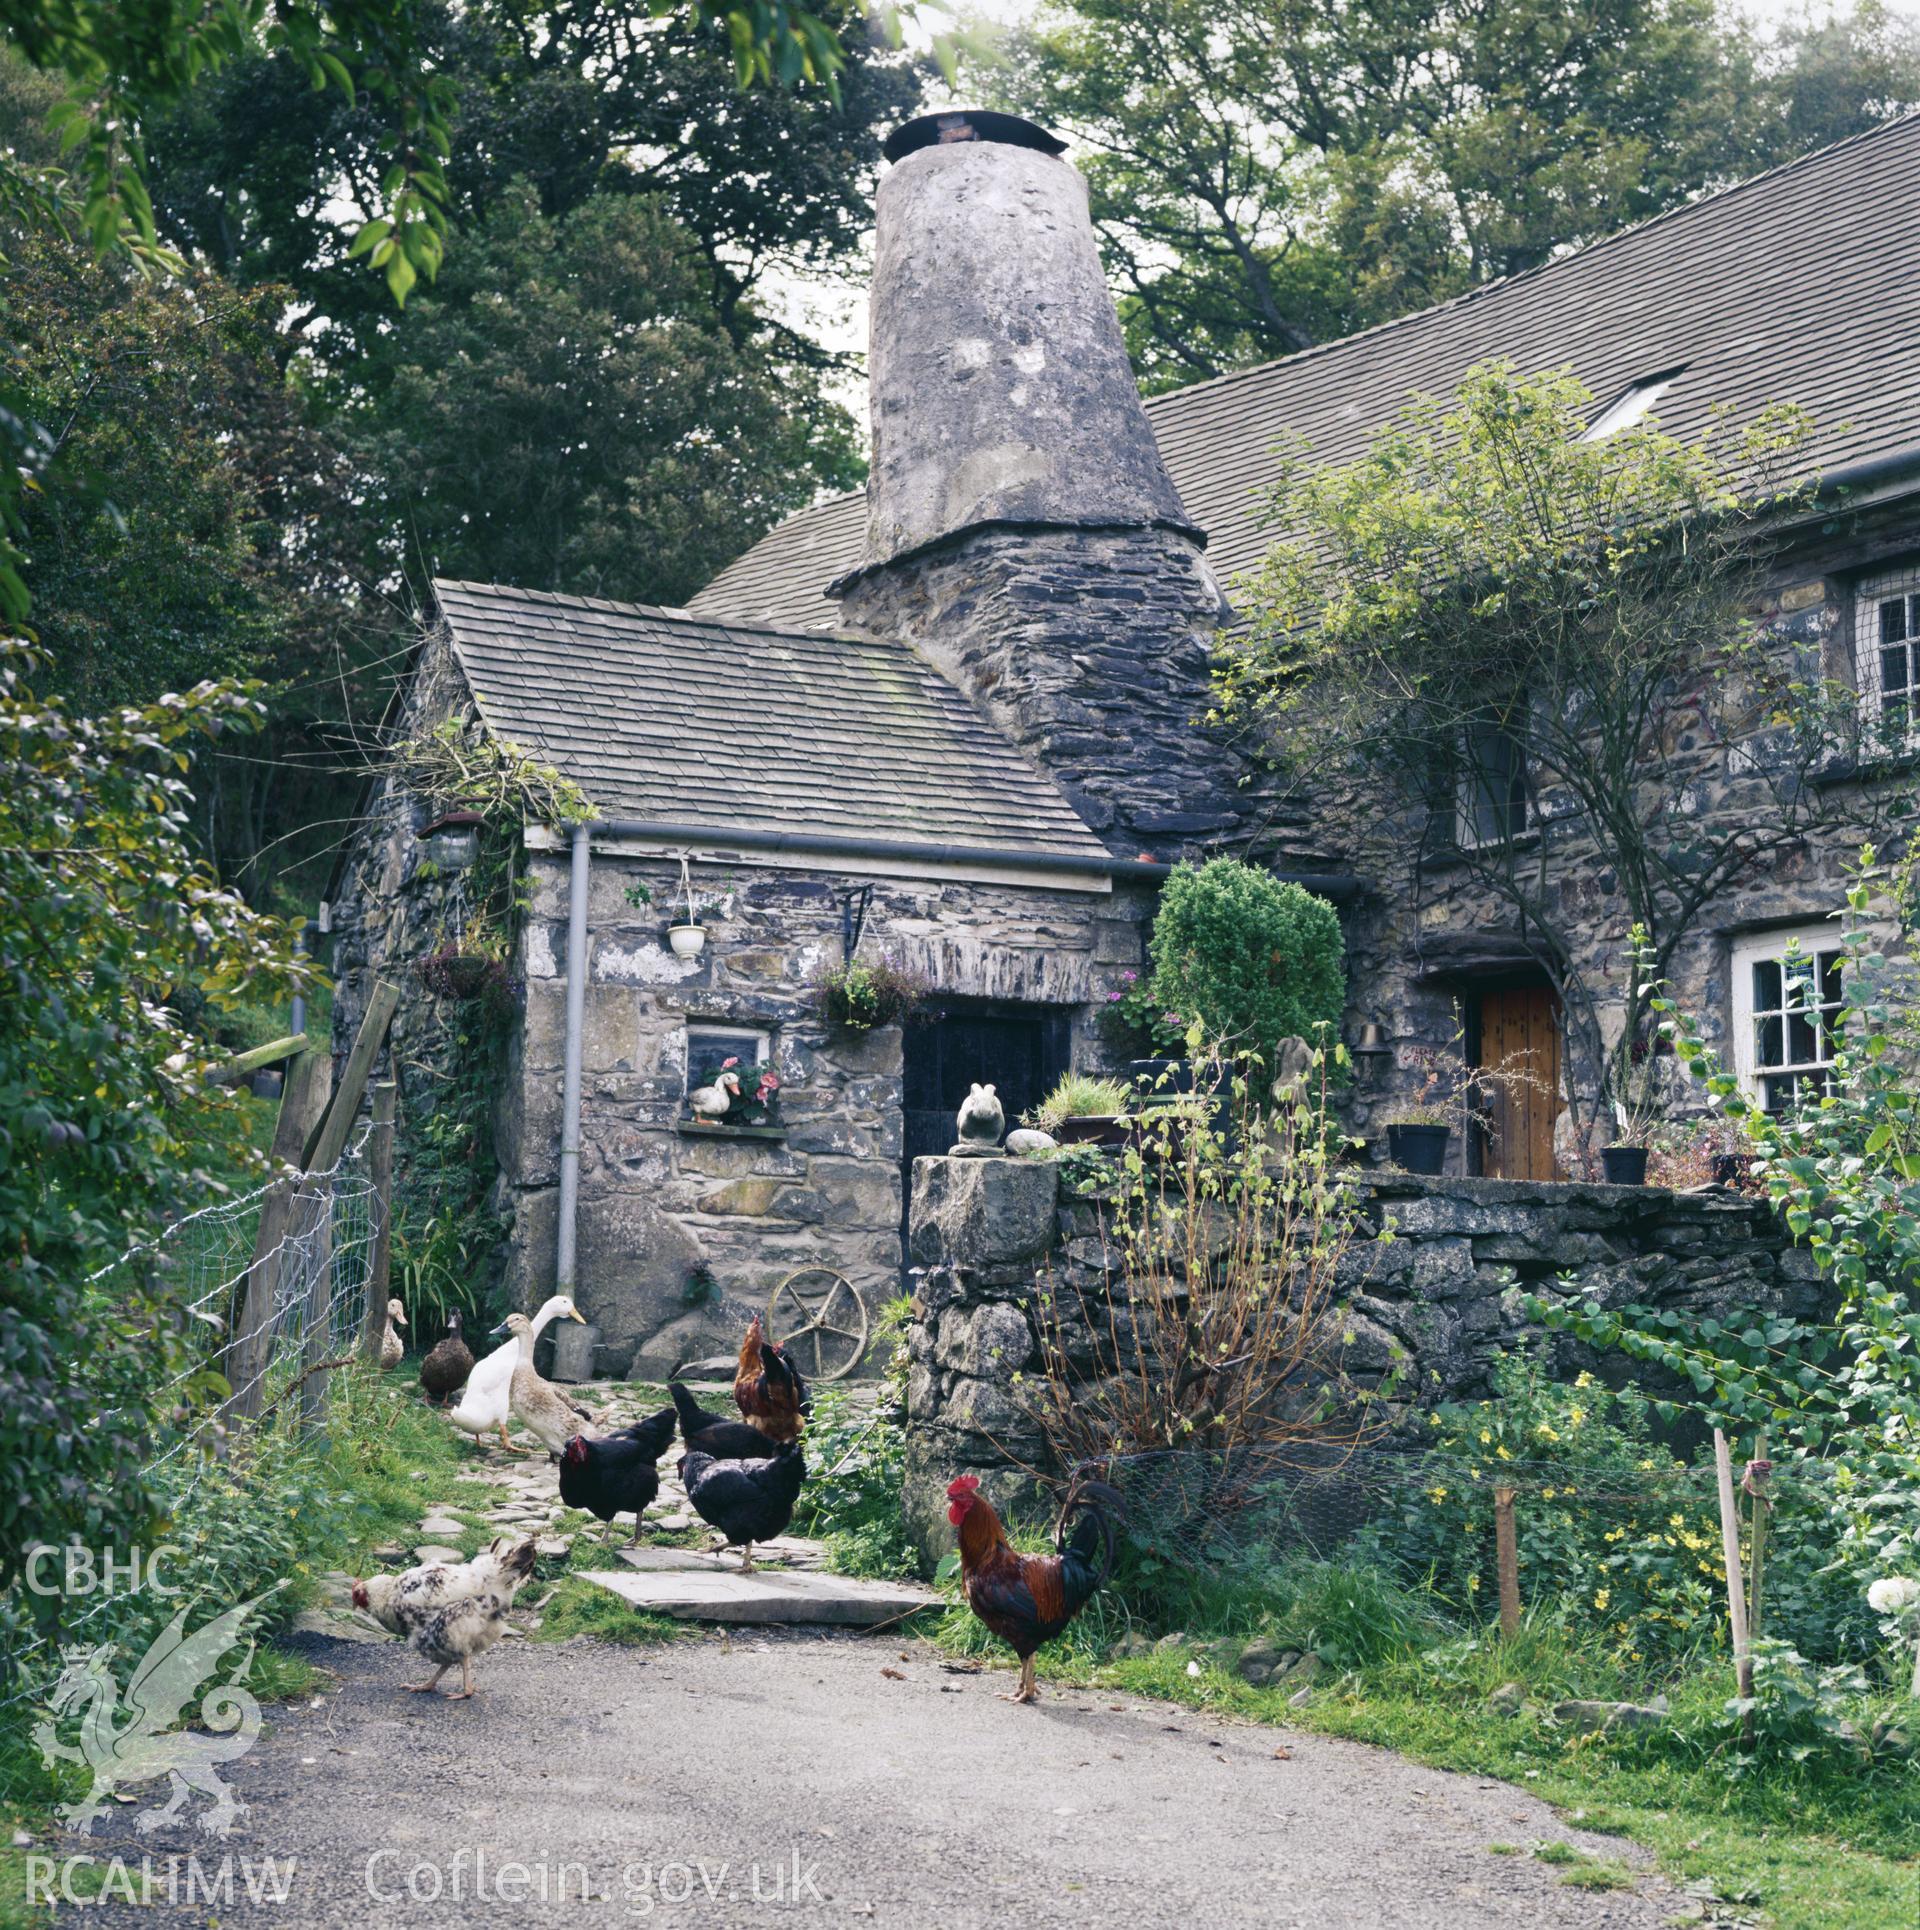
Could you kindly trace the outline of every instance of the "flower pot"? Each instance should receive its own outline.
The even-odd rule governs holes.
[[[1407,1172],[1423,1176],[1439,1176],[1443,1171],[1450,1128],[1444,1125],[1398,1123],[1387,1126],[1387,1138],[1390,1158]]]
[[[1629,1145],[1612,1145],[1600,1149],[1605,1183],[1627,1186],[1641,1186],[1645,1184],[1648,1156],[1648,1148]]]
[[[472,954],[443,950],[432,954],[421,961],[420,970],[424,982],[438,996],[466,1000],[478,997],[496,975],[499,962],[483,954]]]
[[[703,951],[706,939],[704,927],[698,924],[680,923],[670,927],[668,933],[669,944],[675,956],[682,958],[698,957]]]
[[[1079,1115],[1063,1119],[1056,1128],[1054,1136],[1062,1145],[1079,1144],[1102,1146],[1121,1146],[1128,1143],[1129,1133],[1126,1118],[1121,1115]]]

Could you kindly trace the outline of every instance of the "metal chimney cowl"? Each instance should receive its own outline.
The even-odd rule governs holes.
[[[1201,541],[1161,460],[1141,403],[1089,219],[1087,185],[1050,134],[1010,115],[930,115],[899,129],[886,146],[895,163],[878,186],[869,365],[873,443],[863,572],[984,524],[1172,528]]]

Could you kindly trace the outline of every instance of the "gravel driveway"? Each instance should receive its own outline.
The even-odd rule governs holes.
[[[953,1673],[933,1651],[876,1638],[757,1634],[640,1648],[512,1643],[481,1660],[478,1698],[462,1704],[400,1693],[419,1661],[400,1649],[307,1638],[312,1658],[340,1676],[339,1692],[284,1712],[229,1776],[249,1812],[224,1841],[176,1824],[137,1838],[125,1808],[86,1845],[71,1837],[43,1849],[145,1861],[151,1904],[88,1910],[89,1923],[315,1926],[636,1923],[751,1925],[787,1918],[947,1930],[1006,1925],[1410,1926],[1657,1926],[1675,1906],[1662,1881],[1644,1874],[1632,1890],[1588,1893],[1564,1886],[1561,1869],[1487,1847],[1550,1838],[1643,1866],[1631,1846],[1565,1829],[1545,1805],[1511,1786],[1429,1770],[1364,1746],[1224,1720],[1125,1695],[1049,1689],[1033,1709],[1000,1701],[1009,1672]],[[284,1902],[246,1896],[266,1857],[293,1868]],[[203,1885],[232,1857],[230,1887],[187,1901],[190,1855]]]

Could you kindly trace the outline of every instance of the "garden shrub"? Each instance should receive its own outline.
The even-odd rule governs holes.
[[[1521,1489],[1515,1506],[1520,1586],[1525,1612],[1585,1630],[1633,1663],[1723,1640],[1718,1517],[1711,1484],[1652,1438],[1647,1401],[1630,1390],[1614,1391],[1583,1372],[1572,1384],[1551,1381],[1537,1358],[1515,1353],[1497,1362],[1494,1400],[1443,1405],[1429,1416],[1430,1465],[1366,1531],[1365,1543],[1409,1575],[1427,1578],[1436,1596],[1458,1613],[1489,1621],[1497,1611],[1493,1492],[1505,1478]]]
[[[1280,1040],[1293,1036],[1324,1044],[1340,1022],[1345,994],[1343,940],[1335,913],[1326,901],[1257,867],[1221,857],[1199,867],[1183,862],[1168,877],[1150,941],[1152,1006],[1200,1028],[1208,1044],[1225,1051],[1269,1055]]]

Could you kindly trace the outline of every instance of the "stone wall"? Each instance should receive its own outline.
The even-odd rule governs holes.
[[[1810,1314],[1822,1301],[1817,1271],[1764,1203],[1723,1191],[1677,1194],[1656,1189],[1391,1176],[1357,1182],[1354,1201],[1361,1230],[1343,1265],[1345,1371],[1359,1384],[1377,1382],[1397,1356],[1407,1362],[1396,1396],[1408,1408],[1489,1396],[1495,1355],[1531,1337],[1547,1345],[1554,1372],[1568,1379],[1587,1368],[1609,1383],[1666,1391],[1620,1353],[1594,1354],[1566,1336],[1540,1337],[1521,1311],[1523,1293],[1593,1297],[1611,1308],[1638,1303],[1701,1315],[1757,1306]],[[1045,1444],[1027,1416],[1016,1377],[1039,1369],[1041,1328],[1035,1311],[1050,1295],[1057,1310],[1090,1308],[1103,1331],[1115,1296],[1124,1313],[1126,1286],[1099,1201],[1060,1185],[1057,1167],[1041,1161],[932,1159],[916,1161],[909,1250],[914,1273],[904,1508],[911,1530],[930,1561],[951,1545],[943,1492],[955,1473],[973,1470],[1002,1502],[1027,1487],[1017,1464],[1042,1465]],[[1060,1319],[1069,1353],[1093,1362],[1094,1336],[1077,1350],[1072,1321]]]
[[[594,853],[583,1079],[578,1303],[601,1331],[600,1372],[659,1371],[738,1339],[737,1308],[756,1305],[793,1269],[821,1264],[845,1275],[871,1304],[898,1291],[901,1258],[902,1034],[897,1026],[855,1036],[828,1029],[816,1010],[812,978],[842,960],[846,894],[871,884],[861,956],[889,955],[946,998],[1007,1000],[1082,1011],[1141,959],[1143,895],[696,864],[695,892],[721,903],[700,958],[676,959],[664,939],[678,865],[613,850]],[[553,1279],[564,1034],[567,864],[559,853],[534,857],[532,906],[523,941],[526,1011],[506,1104],[502,1150],[516,1211],[508,1278],[517,1304],[536,1303]],[[689,1025],[765,1030],[781,1085],[782,1138],[730,1139],[684,1133]],[[734,1306],[690,1308],[685,1297],[690,1273],[703,1260]],[[653,902],[636,907],[627,894],[644,883]],[[1076,1037],[1076,1062],[1092,1048]]]

